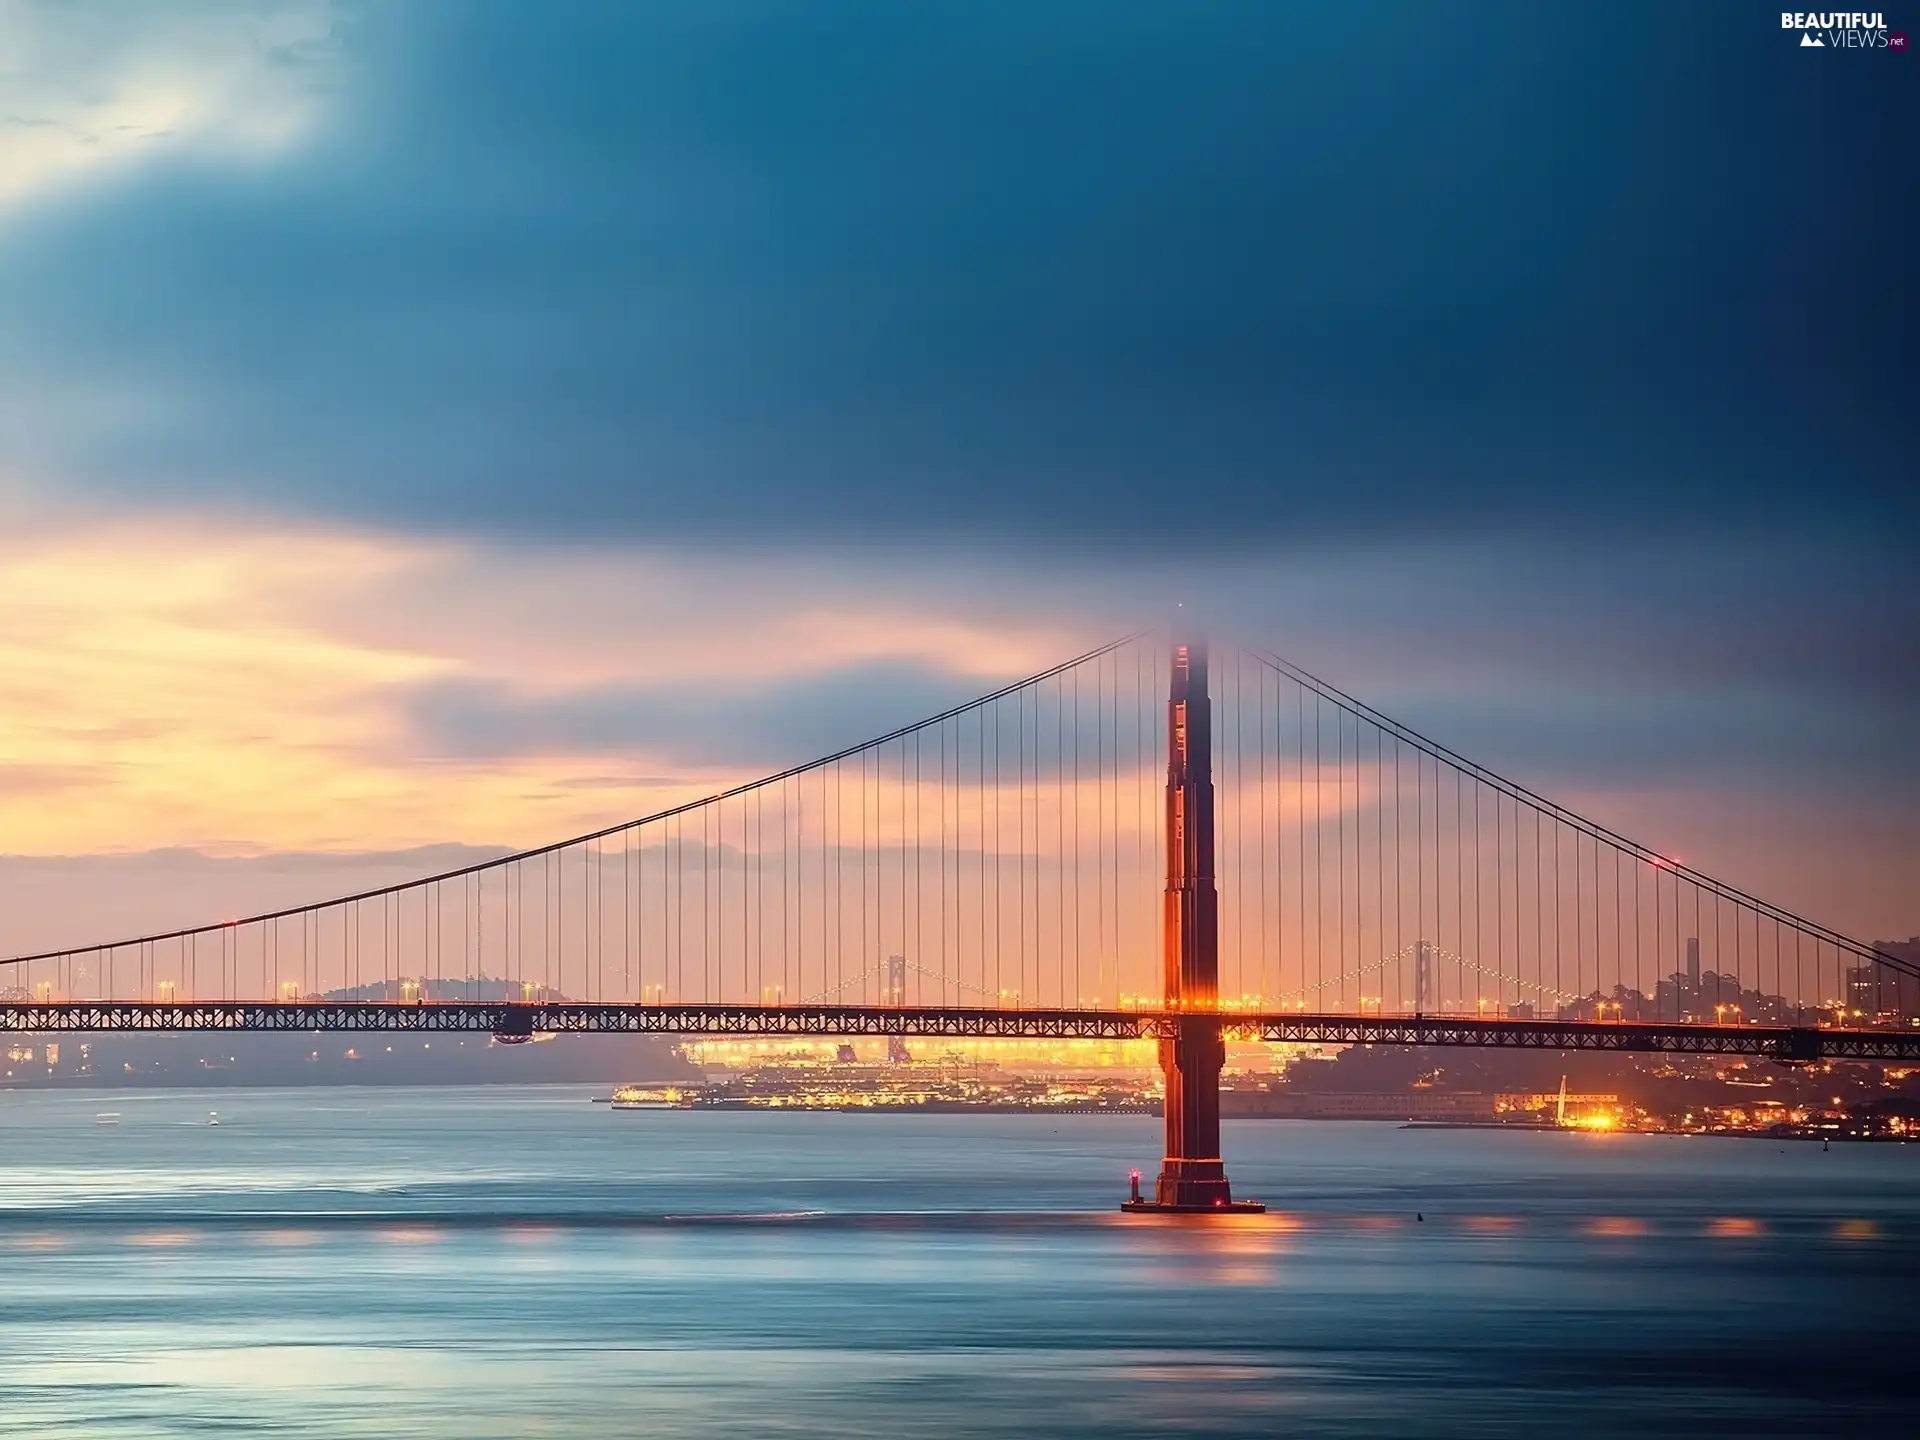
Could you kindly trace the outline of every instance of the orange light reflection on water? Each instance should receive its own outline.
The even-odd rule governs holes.
[[[421,1245],[438,1243],[443,1237],[438,1227],[423,1225],[396,1225],[382,1228],[376,1232],[378,1238],[387,1243],[401,1245]]]
[[[508,1241],[518,1244],[545,1244],[553,1242],[559,1236],[559,1227],[550,1223],[538,1222],[523,1222],[507,1225],[502,1232]]]
[[[1599,1236],[1618,1237],[1634,1237],[1647,1235],[1648,1229],[1645,1221],[1634,1217],[1611,1216],[1594,1218],[1584,1227],[1586,1233]]]
[[[1519,1217],[1507,1215],[1471,1215],[1460,1218],[1459,1223],[1466,1229],[1480,1233],[1507,1233],[1519,1228]]]
[[[252,1238],[255,1245],[277,1247],[302,1247],[319,1243],[323,1237],[319,1231],[299,1228],[276,1228],[259,1232]]]
[[[61,1235],[45,1232],[32,1232],[8,1237],[6,1244],[13,1249],[40,1252],[50,1252],[66,1249],[69,1243],[68,1239]]]

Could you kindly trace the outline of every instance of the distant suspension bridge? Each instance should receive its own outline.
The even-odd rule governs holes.
[[[0,1028],[15,1031],[462,1031],[513,1043],[541,1032],[1158,1039],[1168,1079],[1169,1158],[1157,1199],[1176,1206],[1229,1204],[1217,1146],[1217,1059],[1225,1037],[1322,1044],[1412,1044],[1762,1055],[1793,1064],[1833,1057],[1920,1060],[1920,1030],[1909,1024],[1920,968],[1703,874],[1499,776],[1263,649],[1231,647],[1216,668],[1197,639],[1142,632],[840,753],[592,834],[383,888],[220,923],[26,953],[1,962]]]

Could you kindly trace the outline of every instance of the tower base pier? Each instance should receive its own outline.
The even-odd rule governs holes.
[[[1129,1213],[1217,1214],[1226,1213],[1264,1213],[1265,1206],[1257,1202],[1233,1199],[1222,1159],[1169,1157],[1164,1158],[1153,1199],[1133,1198],[1122,1204],[1122,1210]]]
[[[1263,1203],[1251,1201],[1224,1201],[1210,1205],[1165,1204],[1144,1200],[1123,1202],[1120,1208],[1124,1213],[1168,1215],[1210,1215],[1263,1214],[1267,1208]]]
[[[1211,1017],[1183,1018],[1177,1036],[1161,1041],[1161,1058],[1165,1080],[1166,1151],[1151,1200],[1140,1194],[1138,1172],[1134,1172],[1132,1195],[1121,1208],[1128,1213],[1181,1213],[1190,1214],[1263,1213],[1263,1204],[1234,1200],[1220,1151],[1219,1087],[1226,1051],[1219,1022]]]

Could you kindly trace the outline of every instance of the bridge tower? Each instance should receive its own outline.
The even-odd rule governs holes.
[[[1215,879],[1214,793],[1211,770],[1211,713],[1205,643],[1190,637],[1173,645],[1168,718],[1169,755],[1166,800],[1166,881],[1163,942],[1166,1008],[1177,1015],[1177,1034],[1159,1041],[1160,1060],[1165,1079],[1165,1152],[1153,1199],[1129,1200],[1122,1208],[1132,1211],[1183,1212],[1261,1212],[1259,1203],[1233,1200],[1221,1156],[1219,1087],[1226,1052],[1218,1009],[1218,897]]]

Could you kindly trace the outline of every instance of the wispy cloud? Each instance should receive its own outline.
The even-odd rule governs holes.
[[[829,571],[731,572],[633,556],[602,559],[236,522],[150,521],[39,528],[0,542],[0,851],[41,853],[189,845],[232,851],[418,844],[451,839],[534,842],[703,794],[775,759],[783,764],[906,720],[1069,653],[1066,627],[966,617],[925,596],[879,609],[872,593],[835,584]]]
[[[314,125],[326,91],[327,69],[343,60],[339,15],[329,0],[287,0],[263,5],[98,3],[47,5],[28,0],[0,0],[0,212],[39,196],[122,173],[162,154],[191,152],[208,158],[248,160],[274,154],[296,141]]]

